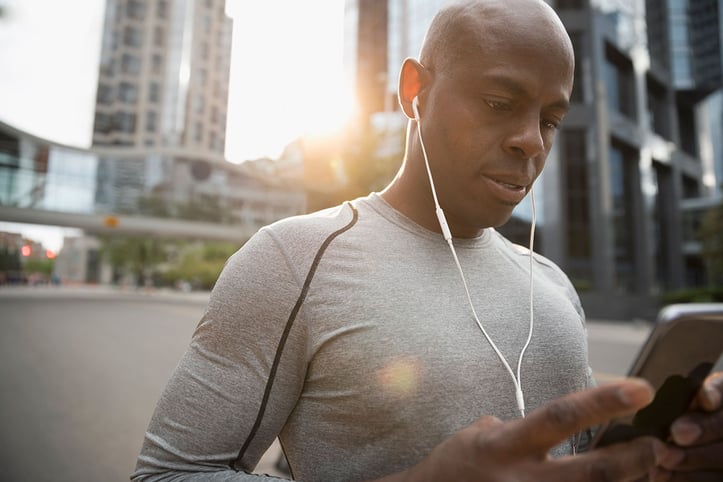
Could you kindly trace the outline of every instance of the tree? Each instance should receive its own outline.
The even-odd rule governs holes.
[[[702,218],[700,227],[698,233],[702,246],[701,254],[706,263],[708,272],[709,283],[712,285],[718,285],[723,284],[723,201],[720,204],[706,212]]]
[[[305,171],[305,182],[308,193],[307,200],[307,208],[312,211],[335,205],[345,200],[352,199],[384,188],[391,180],[397,171],[402,160],[404,149],[404,128],[397,127],[386,130],[381,130],[368,123],[357,120],[355,124],[327,139],[304,139]]]
[[[190,244],[183,247],[182,252],[178,260],[171,265],[162,275],[165,282],[172,286],[181,281],[189,282],[196,289],[210,290],[214,285],[227,260],[240,246],[233,243],[208,242],[203,243]]]
[[[158,266],[166,260],[166,248],[163,242],[157,239],[132,237],[102,237],[101,242],[101,249],[102,255],[111,265],[116,273],[128,272],[132,275],[136,283],[140,285],[149,277],[158,270]]]

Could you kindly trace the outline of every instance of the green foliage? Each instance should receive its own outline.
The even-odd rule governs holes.
[[[167,256],[166,248],[163,241],[151,238],[125,237],[102,237],[101,242],[101,254],[111,265],[115,272],[130,273],[138,284],[142,284],[146,277],[157,271],[157,266],[166,260]]]
[[[307,198],[307,207],[312,211],[335,205],[345,200],[352,199],[384,188],[394,177],[402,161],[404,149],[404,130],[381,131],[369,125],[356,125],[327,143],[314,144],[310,141],[311,147],[305,148],[306,164],[316,166],[326,166],[327,175],[330,166],[340,166],[346,183],[331,190],[313,191]],[[395,147],[393,143],[399,140],[399,145]]]
[[[180,259],[165,271],[162,276],[165,283],[169,285],[175,285],[182,280],[188,282],[196,289],[208,290],[213,287],[226,261],[240,246],[230,243],[205,243],[188,246],[184,249]]]
[[[362,129],[359,135],[348,143],[346,148],[342,154],[344,167],[348,178],[348,187],[351,196],[355,197],[383,189],[392,179],[399,168],[402,158],[400,154],[404,152],[404,145],[399,146],[398,152],[387,155],[380,154],[381,149],[389,136],[397,137],[404,140],[404,136],[397,132],[389,133],[376,131],[371,128]]]
[[[158,194],[151,194],[150,196],[138,198],[138,213],[146,216],[164,218],[168,218],[172,217],[171,209],[163,196]]]
[[[19,271],[21,268],[20,253],[16,250],[11,250],[6,246],[2,246],[0,249],[0,272],[9,271]]]
[[[702,246],[701,254],[706,263],[709,276],[709,280],[712,285],[723,284],[723,202],[711,209],[703,216],[699,230],[697,234]]]
[[[664,294],[661,299],[663,304],[684,303],[695,303],[718,302],[723,302],[723,286],[712,286],[714,287],[695,288],[680,290]]]
[[[112,265],[114,272],[121,274],[131,274],[137,284],[142,284],[149,277],[166,286],[176,286],[179,281],[189,282],[193,288],[207,290],[212,288],[226,261],[240,246],[233,243],[214,242],[194,243],[183,241],[171,241],[148,238],[118,237],[112,238],[106,237],[101,240],[101,251],[106,260]]]
[[[37,273],[44,274],[49,276],[53,273],[54,263],[54,259],[38,258],[31,258],[26,260],[23,267],[23,271],[27,274]]]
[[[593,287],[591,281],[587,279],[577,279],[573,278],[571,281],[575,289],[578,293],[591,291]]]
[[[148,196],[139,198],[137,211],[132,211],[131,214],[141,214],[145,216],[164,218],[176,218],[188,220],[195,220],[209,222],[225,223],[227,224],[233,222],[233,215],[231,210],[224,205],[220,196],[203,194],[197,194],[191,197],[187,202],[181,203],[174,203],[169,201],[161,194],[155,193]]]

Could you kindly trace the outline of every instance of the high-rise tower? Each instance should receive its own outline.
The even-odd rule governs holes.
[[[225,0],[107,0],[105,15],[93,135],[93,146],[163,147],[187,149],[194,152],[224,154],[232,30],[232,21],[225,13]]]

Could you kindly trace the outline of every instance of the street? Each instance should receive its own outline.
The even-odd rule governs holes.
[[[2,481],[16,482],[69,481],[126,481],[133,468],[147,424],[162,389],[189,341],[191,335],[203,312],[207,293],[148,293],[106,289],[41,287],[35,288],[4,288],[0,289],[0,381],[2,385],[0,392],[0,444]],[[602,381],[625,372],[650,328],[647,324],[589,322],[591,364]],[[260,473],[272,473],[278,447],[274,447],[257,469]]]

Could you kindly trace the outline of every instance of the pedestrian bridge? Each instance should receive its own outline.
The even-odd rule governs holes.
[[[239,164],[230,163],[220,155],[201,154],[178,149],[116,147],[85,149],[66,146],[32,136],[0,122],[0,221],[79,228],[89,234],[97,234],[244,242],[261,227],[284,217],[306,212],[304,188],[289,175],[289,165],[282,167],[275,161],[265,160]]]
[[[9,222],[35,224],[78,228],[89,234],[117,235],[182,239],[200,239],[217,241],[244,242],[259,228],[249,225],[223,225],[214,223],[176,219],[158,218],[129,215],[108,215],[88,213],[77,213],[40,209],[0,206],[0,221]]]

